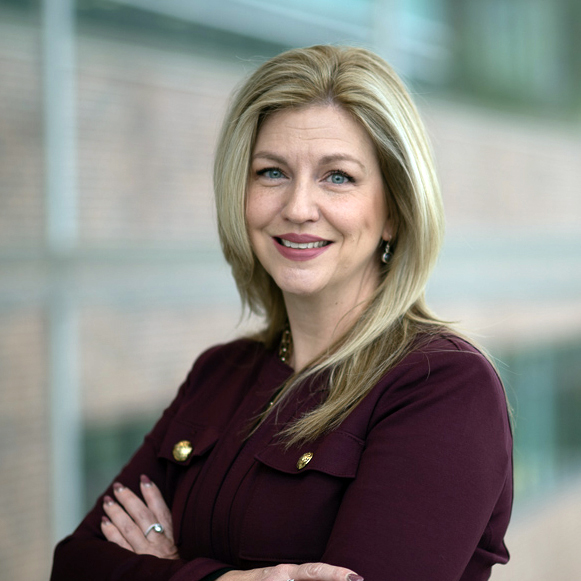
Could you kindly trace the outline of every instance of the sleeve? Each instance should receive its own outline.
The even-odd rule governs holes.
[[[138,555],[106,540],[100,529],[101,518],[104,513],[102,507],[104,494],[112,495],[112,484],[97,501],[95,505],[73,534],[61,541],[55,548],[51,581],[104,581],[108,580],[123,581],[136,581],[154,579],[158,581],[200,581],[205,577],[229,565],[210,559],[196,559],[192,561],[162,559],[151,555]],[[165,475],[165,463],[159,461],[157,451],[170,422],[198,384],[200,374],[206,360],[217,347],[203,354],[197,361],[172,403],[165,411],[153,429],[146,437],[141,447],[113,481],[121,482],[139,494],[139,479],[141,474],[146,474],[159,485],[164,498],[171,498],[171,491],[164,489]]]
[[[348,567],[370,581],[396,580],[417,581],[477,581],[489,579],[491,564],[507,561],[508,557],[502,540],[509,520],[512,495],[512,439],[504,391],[496,373],[488,361],[478,352],[455,349],[443,352],[416,354],[411,364],[397,367],[375,408],[356,477],[346,490],[322,561]]]

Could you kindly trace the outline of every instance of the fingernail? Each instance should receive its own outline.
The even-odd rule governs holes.
[[[114,501],[110,496],[106,495],[105,495],[103,499],[104,504],[108,505],[112,505],[116,503]]]
[[[103,516],[101,520],[102,524],[107,525],[111,524],[111,521],[105,516]]]
[[[124,488],[124,486],[120,483],[117,482],[113,484],[113,488],[115,492],[119,492],[123,490]]]
[[[145,486],[149,487],[152,486],[152,481],[145,475],[141,475],[140,478],[141,483]]]
[[[364,579],[362,576],[355,574],[350,574],[347,576],[347,580],[350,581],[364,581]]]

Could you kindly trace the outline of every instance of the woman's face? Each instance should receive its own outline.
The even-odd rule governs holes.
[[[296,109],[287,109],[273,114],[267,118],[260,129],[252,156],[246,206],[246,218],[252,247],[259,261],[285,294],[316,297],[355,304],[369,297],[379,283],[380,257],[378,246],[382,239],[391,239],[391,233],[381,173],[374,146],[366,131],[342,108],[331,105],[317,105]]]

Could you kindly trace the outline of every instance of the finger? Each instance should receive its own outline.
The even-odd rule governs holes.
[[[152,512],[157,522],[161,523],[164,528],[165,534],[169,539],[173,541],[173,524],[171,512],[168,507],[157,485],[150,480],[145,474],[140,477],[140,485],[142,493],[148,507]]]
[[[107,516],[123,537],[129,544],[134,552],[141,552],[147,545],[147,541],[142,530],[134,521],[119,503],[115,502],[111,497],[105,495],[104,500],[103,508]]]
[[[116,499],[138,527],[143,535],[149,526],[157,521],[155,515],[139,497],[128,488],[117,482],[113,484],[113,489]]]
[[[109,497],[105,498],[105,508],[108,515],[135,552],[141,554],[151,554],[162,558],[171,559],[179,559],[179,554],[172,537],[151,530],[146,537],[146,533],[157,520],[152,511],[145,505],[143,501],[130,490],[124,487],[119,483],[115,483],[113,487],[116,498],[120,501],[119,505]],[[168,528],[171,532],[171,516]]]
[[[134,552],[131,546],[125,539],[121,534],[117,528],[111,521],[111,520],[103,515],[101,523],[101,529],[106,539],[111,542],[115,543],[121,547],[128,550]]]
[[[292,578],[296,581],[363,581],[363,577],[349,569],[324,563],[305,563],[297,566],[293,573]]]

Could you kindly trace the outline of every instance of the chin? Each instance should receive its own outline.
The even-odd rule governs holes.
[[[308,297],[315,296],[320,293],[324,290],[317,287],[306,286],[302,285],[278,285],[284,295],[290,295],[307,298]]]
[[[314,296],[323,291],[326,286],[319,281],[307,280],[302,280],[295,277],[290,277],[281,276],[277,277],[273,277],[274,281],[284,294],[286,294],[304,297]]]

